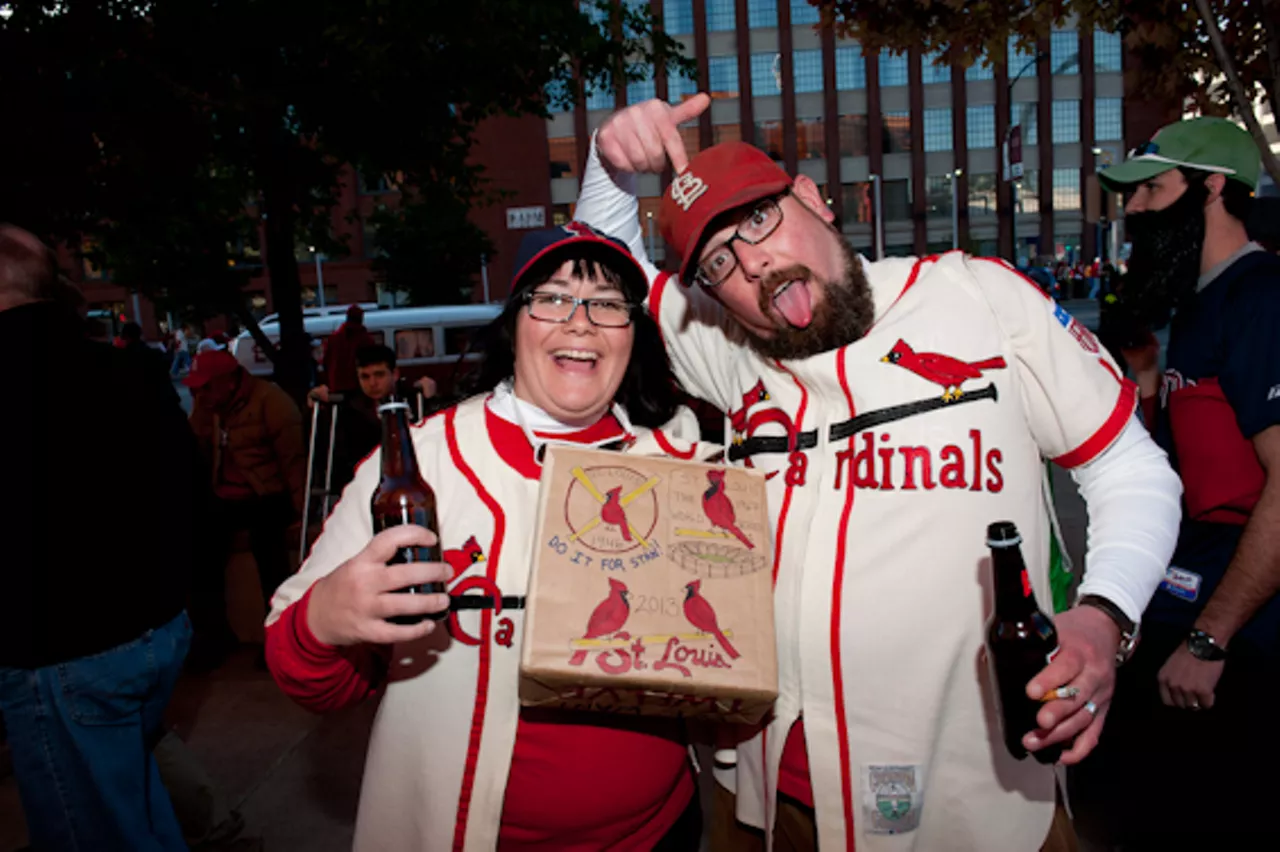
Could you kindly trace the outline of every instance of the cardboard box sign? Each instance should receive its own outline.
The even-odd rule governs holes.
[[[548,448],[541,479],[534,563],[527,595],[520,692],[521,704],[661,716],[715,716],[727,721],[753,723],[763,717],[777,696],[777,665],[773,615],[772,550],[763,475],[744,469],[559,446]]]

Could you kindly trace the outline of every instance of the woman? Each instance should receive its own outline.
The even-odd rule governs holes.
[[[447,608],[446,596],[393,594],[406,585],[445,580],[455,592],[478,587],[490,595],[523,596],[533,558],[540,448],[550,442],[616,447],[639,453],[700,449],[680,441],[697,427],[687,410],[676,421],[676,388],[656,325],[641,305],[647,293],[646,277],[622,244],[575,223],[526,237],[505,312],[492,325],[478,384],[486,390],[414,428],[414,443],[423,475],[436,491],[446,564],[385,565],[397,546],[430,544],[435,537],[419,528],[399,527],[373,536],[368,502],[380,475],[376,459],[361,465],[302,570],[276,592],[267,629],[267,661],[283,690],[311,710],[334,711],[386,687],[370,743],[356,830],[356,850],[524,849],[587,850],[697,849],[700,820],[685,746],[676,722],[520,709],[517,693],[523,610],[460,611],[444,622],[402,626],[384,621],[391,614],[437,612]]]

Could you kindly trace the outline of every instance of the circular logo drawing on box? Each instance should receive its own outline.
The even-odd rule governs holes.
[[[728,578],[744,576],[765,569],[768,565],[766,555],[758,551],[748,551],[732,545],[703,541],[684,541],[669,547],[667,556],[685,570],[698,576],[708,578]]]
[[[658,502],[654,487],[658,481],[629,468],[617,466],[575,468],[565,498],[565,519],[572,539],[585,548],[600,553],[623,553],[636,549],[649,547],[658,521]]]

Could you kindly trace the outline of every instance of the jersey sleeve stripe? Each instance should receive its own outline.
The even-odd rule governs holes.
[[[691,443],[688,449],[683,451],[676,447],[667,437],[660,428],[653,431],[655,439],[662,451],[671,457],[684,460],[693,459],[697,449],[697,442]]]
[[[1137,387],[1132,381],[1124,380],[1115,407],[1105,422],[1094,434],[1075,449],[1055,458],[1054,462],[1063,468],[1070,469],[1090,462],[1107,449],[1119,436],[1132,416],[1137,404]]]
[[[662,301],[668,284],[672,276],[671,272],[663,272],[656,277],[650,290],[649,305],[650,313],[657,324],[665,346],[667,343],[663,329],[662,308]]]

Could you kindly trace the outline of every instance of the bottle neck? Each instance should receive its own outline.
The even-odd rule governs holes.
[[[383,429],[381,446],[382,474],[384,478],[416,478],[419,474],[416,456],[412,444],[408,420],[408,407],[404,404],[380,407]]]
[[[1003,614],[1011,614],[1034,611],[1037,606],[1025,563],[1019,548],[1016,546],[991,548],[995,596],[995,607],[997,612]]]

